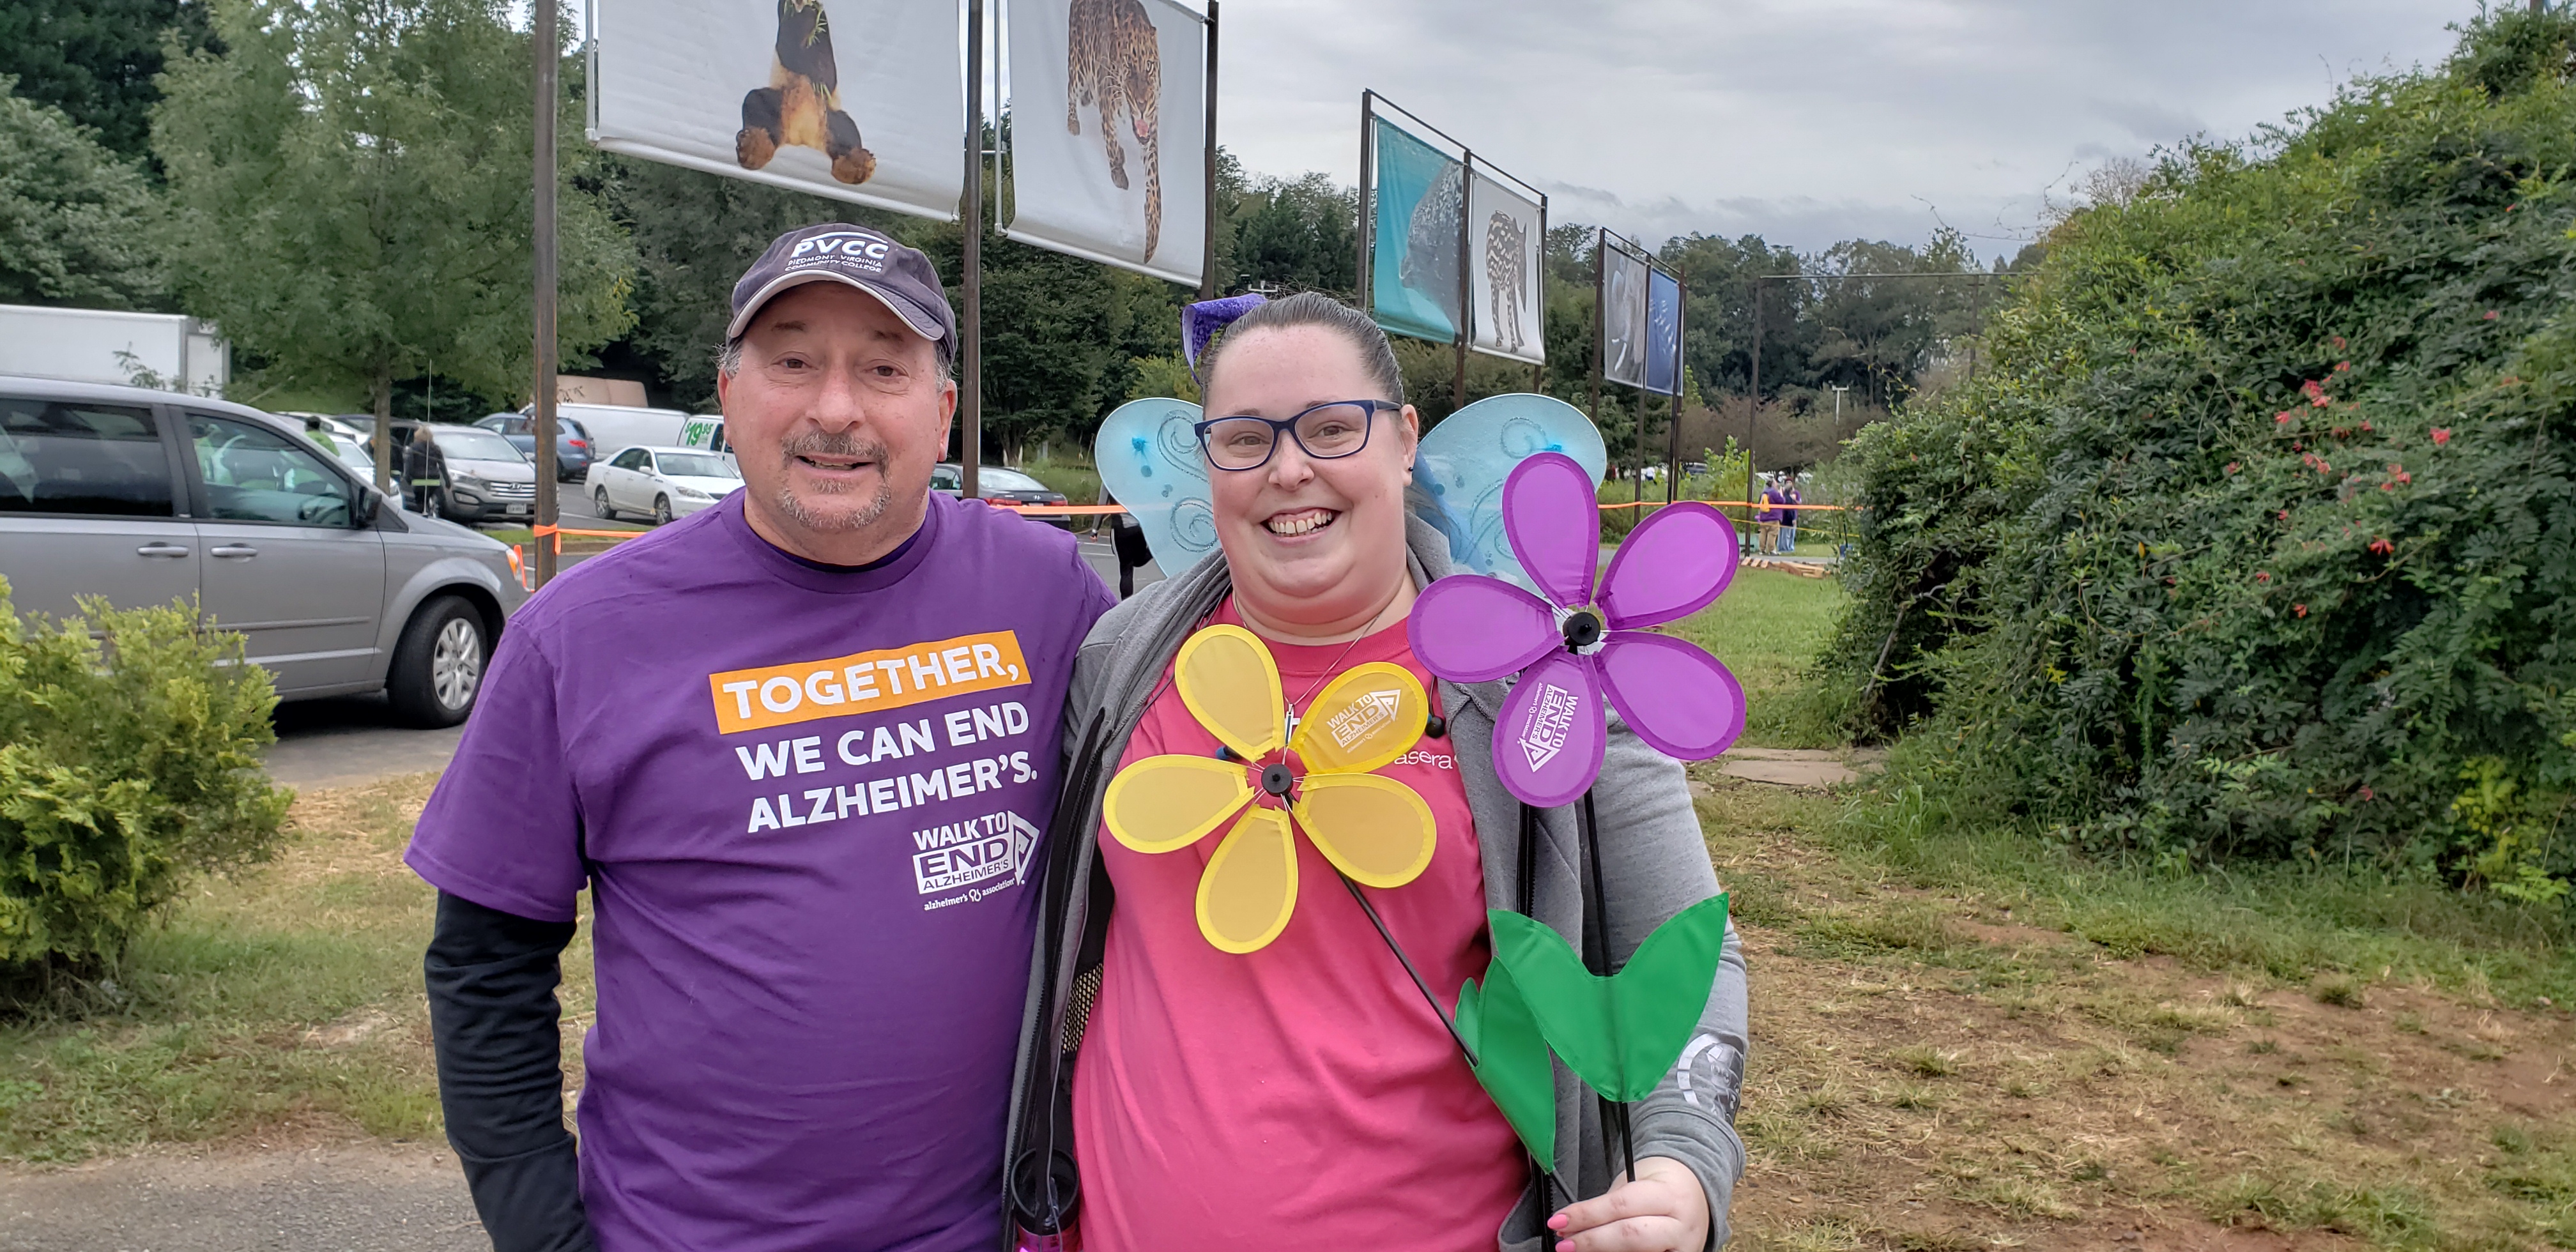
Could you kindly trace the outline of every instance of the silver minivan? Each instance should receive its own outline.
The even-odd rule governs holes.
[[[396,510],[352,471],[304,437],[298,423],[235,404],[154,390],[0,375],[0,566],[18,611],[68,616],[80,596],[99,595],[118,607],[143,607],[195,596],[208,619],[245,637],[248,658],[270,672],[282,700],[385,691],[398,715],[417,725],[452,726],[470,713],[492,648],[507,618],[526,597],[510,548],[464,527]]]

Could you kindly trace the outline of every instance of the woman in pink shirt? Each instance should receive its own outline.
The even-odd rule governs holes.
[[[1521,910],[1622,960],[1662,920],[1718,891],[1680,768],[1615,723],[1597,793],[1606,920],[1586,917],[1571,811],[1525,809],[1502,788],[1489,756],[1503,685],[1438,682],[1410,653],[1404,623],[1419,588],[1448,571],[1446,541],[1408,515],[1405,494],[1420,430],[1384,335],[1362,315],[1317,294],[1256,307],[1203,362],[1210,419],[1198,427],[1221,551],[1113,609],[1083,645],[1069,707],[1067,788],[1048,833],[1046,892],[1017,1081],[1006,1192],[1023,1247],[1111,1252],[1335,1247],[1411,1252],[1552,1248],[1567,1252],[1697,1252],[1724,1242],[1726,1207],[1744,1155],[1732,1125],[1745,1045],[1746,985],[1734,936],[1685,1058],[1633,1115],[1638,1178],[1624,1178],[1595,1101],[1558,1065],[1559,1160],[1540,1172],[1475,1077],[1444,1022],[1461,984],[1486,970],[1488,907]],[[1189,634],[1216,623],[1249,628],[1275,657],[1292,719],[1333,676],[1368,661],[1408,668],[1431,696],[1431,724],[1413,752],[1377,772],[1408,785],[1428,803],[1437,833],[1429,868],[1399,889],[1348,887],[1308,840],[1297,838],[1299,897],[1284,931],[1252,953],[1218,951],[1198,930],[1192,899],[1217,838],[1153,856],[1100,836],[1100,795],[1119,767],[1158,753],[1215,756],[1221,748],[1171,687],[1170,660]]]

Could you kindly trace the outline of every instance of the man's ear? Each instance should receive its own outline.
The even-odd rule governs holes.
[[[715,381],[720,411],[729,412],[728,395],[733,376],[719,369]]]

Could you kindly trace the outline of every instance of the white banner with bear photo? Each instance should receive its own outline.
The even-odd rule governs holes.
[[[1544,364],[1543,271],[1544,226],[1542,206],[1506,188],[1480,169],[1470,178],[1468,258],[1471,281],[1471,347],[1480,352],[1534,364]]]
[[[589,137],[599,148],[909,214],[955,221],[963,188],[965,109],[960,7],[954,3],[898,3],[891,0],[593,0],[589,12]]]
[[[1165,0],[1007,0],[1003,6],[1008,192],[1001,233],[1014,240],[1195,286],[1204,270],[1206,153],[1206,29],[1200,13]]]

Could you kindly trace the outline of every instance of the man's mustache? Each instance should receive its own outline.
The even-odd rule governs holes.
[[[782,466],[800,457],[825,456],[868,461],[881,467],[887,462],[888,450],[882,442],[862,439],[846,432],[836,434],[812,432],[786,441],[782,447]]]

